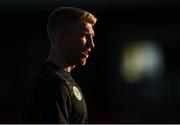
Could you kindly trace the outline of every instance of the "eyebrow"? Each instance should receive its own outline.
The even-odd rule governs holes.
[[[95,33],[93,31],[92,33],[88,32],[84,32],[85,35],[93,35],[91,36],[95,37]]]

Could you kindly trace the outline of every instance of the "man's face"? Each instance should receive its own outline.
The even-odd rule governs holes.
[[[66,37],[67,43],[66,47],[67,51],[66,50],[67,55],[67,59],[69,64],[81,66],[84,66],[86,63],[86,61],[90,54],[91,50],[91,49],[95,47],[93,40],[94,35],[94,31],[92,25],[89,23],[77,23],[72,29],[72,33],[71,33],[67,36]]]

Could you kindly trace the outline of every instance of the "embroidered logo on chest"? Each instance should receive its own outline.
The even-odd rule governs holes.
[[[73,86],[73,92],[76,98],[80,101],[82,100],[82,96],[80,91],[79,90],[76,86]]]

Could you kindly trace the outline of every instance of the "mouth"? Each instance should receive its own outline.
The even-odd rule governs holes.
[[[89,57],[90,53],[90,51],[89,50],[86,50],[82,51],[82,53],[87,59]]]
[[[82,52],[85,57],[88,58],[89,57],[89,53],[86,51],[84,51]]]

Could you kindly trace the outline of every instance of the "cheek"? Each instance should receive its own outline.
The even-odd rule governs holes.
[[[86,40],[82,38],[82,39],[77,40],[75,44],[74,43],[74,48],[75,46],[78,52],[78,50],[81,51],[84,49],[86,42]]]
[[[84,49],[86,43],[86,39],[82,38],[77,38],[79,39],[73,39],[71,45],[70,43],[66,49],[67,50],[69,54],[74,55],[81,53]]]
[[[66,50],[69,51],[69,55],[74,56],[80,55],[78,54],[83,50],[81,46],[76,44],[72,44],[72,46]]]
[[[84,46],[85,46],[85,45],[87,41],[85,37],[83,38],[81,38],[81,45]]]

